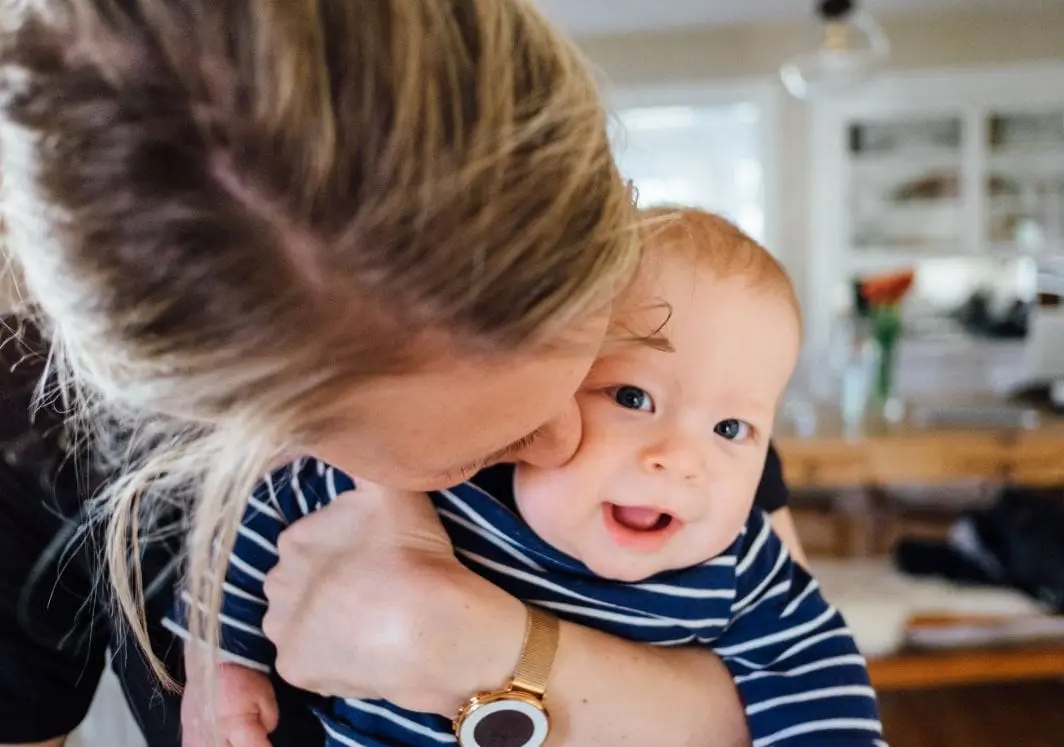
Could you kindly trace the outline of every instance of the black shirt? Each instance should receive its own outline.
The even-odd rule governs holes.
[[[784,480],[780,458],[774,446],[770,445],[761,480],[755,498],[755,505],[765,511],[771,513],[788,506],[790,498],[790,492]]]

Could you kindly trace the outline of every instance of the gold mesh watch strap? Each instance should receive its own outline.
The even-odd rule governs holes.
[[[528,692],[541,698],[544,694],[557,649],[559,634],[559,623],[557,618],[535,607],[528,605],[527,610],[526,630],[521,653],[510,687]]]

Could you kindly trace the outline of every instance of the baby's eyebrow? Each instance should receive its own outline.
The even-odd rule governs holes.
[[[666,352],[670,353],[675,352],[675,348],[672,344],[668,337],[663,334],[656,334],[634,339],[633,342],[644,345],[661,352]]]
[[[675,348],[663,330],[668,324],[672,314],[672,307],[663,301],[640,309],[640,313],[630,320],[623,314],[614,318],[608,328],[606,340],[603,346],[603,354],[615,353],[624,348],[637,347],[646,347],[661,352],[675,352]],[[654,310],[665,312],[662,318],[652,328],[646,322],[645,315]]]
[[[599,357],[616,353],[632,347],[647,347],[656,351],[670,353],[675,352],[675,348],[667,336],[659,332],[646,335],[639,335],[633,334],[626,330],[621,330],[622,334],[611,334],[604,343]]]

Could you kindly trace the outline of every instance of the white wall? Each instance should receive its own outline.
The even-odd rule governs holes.
[[[145,747],[145,741],[125,702],[120,683],[108,666],[86,720],[80,729],[73,734],[67,742],[66,747]]]
[[[706,28],[656,33],[638,33],[578,40],[587,55],[606,75],[611,89],[642,88],[655,85],[722,84],[729,81],[757,78],[775,81],[779,64],[792,54],[810,49],[817,41],[816,29],[808,24],[785,23]],[[967,67],[1033,61],[1064,60],[1064,4],[1051,11],[964,11],[925,15],[909,15],[880,18],[893,45],[891,68],[902,70]],[[807,270],[809,217],[816,208],[808,198],[811,173],[816,164],[810,164],[808,106],[782,95],[778,124],[777,188],[779,192],[777,223],[780,246],[774,248],[790,269],[803,299],[807,299],[805,284]]]

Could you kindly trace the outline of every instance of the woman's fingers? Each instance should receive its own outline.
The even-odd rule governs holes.
[[[267,733],[272,733],[277,729],[280,714],[275,692],[272,686],[269,689],[260,693],[255,700],[258,707],[261,724]]]
[[[269,739],[269,732],[261,720],[252,716],[235,721],[230,721],[224,725],[224,732],[226,739],[227,747],[271,747]]]

